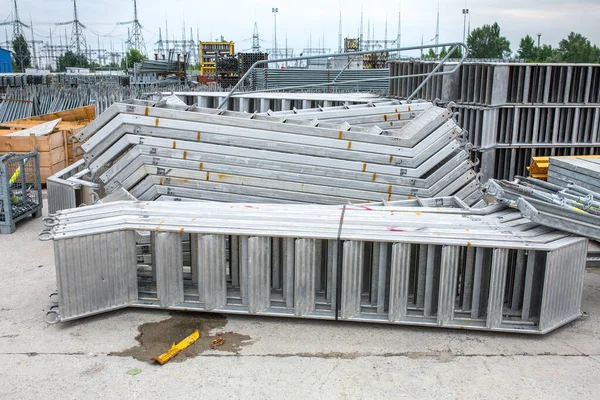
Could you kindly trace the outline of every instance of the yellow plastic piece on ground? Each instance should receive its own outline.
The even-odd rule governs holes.
[[[163,365],[183,350],[190,346],[192,344],[199,339],[200,335],[198,330],[195,330],[192,334],[177,344],[173,344],[171,348],[165,353],[156,358],[152,358],[151,360],[156,361],[160,364]]]

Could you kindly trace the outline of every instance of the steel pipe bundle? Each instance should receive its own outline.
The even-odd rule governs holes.
[[[495,206],[480,210],[399,205],[337,206],[182,203],[175,209],[162,202],[118,202],[62,211],[46,221],[50,229],[42,233],[42,239],[54,240],[58,287],[58,310],[54,310],[56,321],[66,321],[125,307],[198,311],[353,321],[528,333],[545,333],[579,317],[587,241],[532,224],[517,213]],[[142,233],[149,234],[149,245],[137,246],[136,239]]]

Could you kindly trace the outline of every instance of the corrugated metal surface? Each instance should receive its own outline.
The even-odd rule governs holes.
[[[586,261],[587,241],[571,244],[548,253],[546,265],[540,315],[540,330],[550,330],[571,320],[580,312],[583,288],[583,280]]]
[[[135,234],[132,230],[106,234],[93,235],[54,242],[55,257],[61,320],[68,320],[126,307],[138,298],[136,258],[135,247]],[[72,268],[76,264],[79,268]]]

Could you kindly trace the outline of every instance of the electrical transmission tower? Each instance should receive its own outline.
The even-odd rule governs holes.
[[[252,38],[252,52],[257,53],[261,52],[260,51],[260,40],[257,25],[256,21],[254,25],[254,30]]]
[[[79,21],[76,0],[73,0],[74,4],[74,20],[66,22],[57,23],[58,26],[64,25],[68,25],[72,24],[71,48],[75,50],[76,54],[81,54],[86,52],[87,46],[86,39],[82,29],[88,29]]]
[[[155,43],[157,47],[155,49],[155,53],[159,58],[163,56],[164,54],[164,44],[162,38],[162,31],[160,27],[159,28],[159,37],[157,42]]]
[[[23,36],[23,28],[29,28],[29,26],[22,22],[19,17],[17,2],[18,1],[14,0],[13,19],[12,21],[0,22],[0,26],[5,25],[13,25],[13,40],[20,36]]]
[[[142,32],[142,26],[139,21],[138,16],[137,6],[137,2],[138,1],[134,0],[134,19],[130,21],[122,22],[118,23],[118,25],[132,25],[131,33],[128,38],[128,44],[130,48],[134,48],[139,51],[144,55],[146,55],[146,48]]]

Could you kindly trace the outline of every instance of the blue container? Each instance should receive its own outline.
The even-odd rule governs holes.
[[[12,60],[10,51],[6,50],[7,49],[0,48],[0,73],[12,73],[13,71],[12,64]]]

